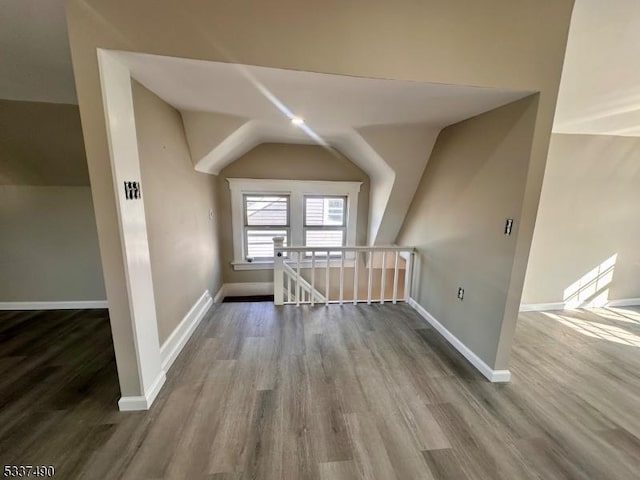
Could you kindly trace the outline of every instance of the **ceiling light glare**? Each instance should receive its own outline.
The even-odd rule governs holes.
[[[304,119],[299,117],[294,117],[291,119],[291,123],[295,125],[299,126],[304,124]]]

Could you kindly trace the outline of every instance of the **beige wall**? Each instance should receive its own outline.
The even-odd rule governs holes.
[[[208,217],[210,210],[216,212],[215,177],[194,171],[191,161],[180,114],[172,107],[144,87],[134,82],[133,87],[134,106],[142,176],[142,187],[148,233],[160,344],[164,343],[185,315],[207,288],[213,296],[221,286],[220,264],[216,222]]]
[[[398,244],[417,246],[414,289],[411,296],[487,364],[496,369],[504,369],[507,365],[496,362],[504,322],[515,324],[517,315],[511,316],[506,310],[522,212],[524,190],[530,158],[529,154],[537,110],[537,97],[530,97],[444,129],[438,139],[398,239]],[[503,232],[506,218],[515,218],[515,228],[512,236],[505,236]],[[464,302],[457,299],[458,286],[465,289]]]
[[[358,198],[358,215],[356,243],[362,245],[366,242],[369,192],[369,176],[345,157],[318,146],[291,144],[262,144],[223,169],[217,177],[221,246],[224,283],[249,282],[273,282],[273,270],[234,271],[230,263],[233,259],[233,237],[231,217],[231,203],[229,184],[225,179],[234,178],[344,181],[363,181]]]
[[[73,105],[18,101],[0,100],[0,253],[0,302],[12,302],[61,301],[65,302],[105,300],[106,296],[100,260],[97,235],[78,105]]]
[[[0,269],[0,302],[63,301],[89,301],[106,299],[98,248],[98,243],[90,187],[2,185],[0,189]]]
[[[539,210],[522,300],[522,304],[560,303],[578,301],[587,303],[604,293],[609,300],[640,298],[640,152],[640,139],[631,137],[594,136],[588,135],[553,135],[549,155]],[[601,280],[592,294],[588,274],[616,254],[617,256],[610,284],[606,268],[600,270]],[[579,298],[571,286],[582,279]]]
[[[89,180],[78,105],[0,100],[0,185],[89,185]]]

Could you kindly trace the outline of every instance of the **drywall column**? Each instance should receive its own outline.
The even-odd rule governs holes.
[[[128,312],[110,312],[115,350],[122,396],[119,402],[120,410],[144,410],[149,408],[165,380],[165,373],[161,367],[160,350],[144,206],[142,199],[125,199],[125,182],[135,181],[139,183],[141,178],[130,74],[128,68],[122,64],[109,52],[98,50],[98,58],[113,180],[128,300]],[[131,381],[132,377],[136,379],[138,388]]]

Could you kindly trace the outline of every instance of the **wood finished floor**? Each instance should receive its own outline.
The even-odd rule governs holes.
[[[338,479],[457,479],[573,479],[640,479],[640,310],[628,308],[554,314],[530,313],[521,315],[511,363],[512,384],[492,385],[477,373],[407,306],[286,307],[281,310],[268,303],[215,304],[169,373],[167,383],[149,413],[119,413],[115,408],[119,393],[106,311],[0,312],[0,464],[50,464],[56,466],[58,479]]]

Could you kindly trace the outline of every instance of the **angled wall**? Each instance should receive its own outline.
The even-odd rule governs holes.
[[[197,172],[193,168],[180,113],[140,84],[133,82],[133,97],[144,197],[153,283],[155,296],[160,345],[164,344],[206,289],[213,296],[221,286],[221,264],[218,246],[217,225],[218,214],[210,218],[210,212],[216,212],[216,180],[214,176]]]
[[[9,185],[42,185],[89,186],[89,178],[78,105],[18,101],[0,100],[0,184]]]
[[[218,174],[215,165],[220,161],[216,154],[216,150],[231,135],[237,132],[248,120],[240,117],[210,112],[183,111],[181,114],[185,132],[193,164],[197,171]]]
[[[444,129],[439,136],[398,239],[398,244],[417,246],[416,265],[411,297],[493,370],[507,369],[506,359],[498,359],[503,330],[514,329],[517,317],[509,310],[508,297],[516,294],[512,282],[524,197],[530,163],[530,149],[537,111],[537,97],[532,97],[508,105]],[[515,228],[511,236],[504,236],[506,218],[514,218]],[[463,301],[458,300],[457,293],[460,286],[465,291]]]
[[[395,241],[430,156],[440,129],[423,125],[378,125],[361,128],[357,131],[387,164],[393,173],[393,178],[373,178],[372,183],[371,207],[369,219],[369,244],[388,245]],[[386,189],[384,184],[390,184]]]

